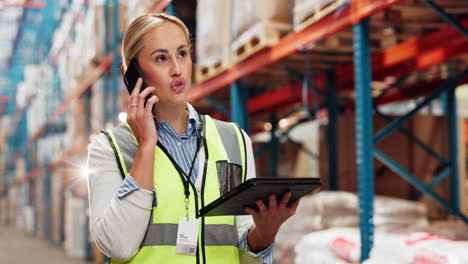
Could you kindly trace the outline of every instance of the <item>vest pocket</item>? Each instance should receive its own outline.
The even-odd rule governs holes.
[[[220,194],[223,195],[231,190],[237,186],[241,183],[242,175],[242,168],[239,164],[230,163],[226,160],[219,160],[221,161],[216,161],[216,165],[220,189]]]

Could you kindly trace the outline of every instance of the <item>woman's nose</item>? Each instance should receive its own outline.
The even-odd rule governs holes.
[[[181,69],[179,63],[178,64],[177,60],[173,60],[172,63],[172,65],[170,75],[173,76],[180,76],[181,74]]]

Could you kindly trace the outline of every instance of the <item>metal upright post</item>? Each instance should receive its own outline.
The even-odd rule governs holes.
[[[237,82],[235,82],[230,85],[231,101],[231,115],[232,121],[238,123],[240,127],[246,131],[246,133],[249,133],[249,121],[247,105],[248,101],[248,87],[243,87]]]
[[[241,128],[247,133],[249,133],[249,124],[247,104],[248,102],[248,87],[244,87],[240,82],[235,81],[230,84],[231,114],[231,121],[238,123]],[[231,7],[231,24],[230,33],[233,41],[236,37],[233,29],[234,25],[234,20],[235,16],[233,14],[236,10],[234,1],[231,1],[230,5]]]
[[[108,98],[110,98],[110,82],[109,82],[111,70],[102,75],[102,79],[103,77],[104,99],[104,105],[103,103],[104,111],[104,126],[106,125],[108,120],[110,120],[111,116],[110,118],[109,103]],[[109,53],[111,49],[109,43],[109,34],[110,24],[108,20],[109,16],[109,9],[108,11],[110,0],[105,0],[104,9],[104,18],[105,22],[104,31],[104,54],[109,54]],[[116,54],[113,55],[116,56]]]
[[[277,121],[276,114],[272,113],[270,117],[271,128],[270,135],[271,133],[270,146],[270,171],[271,177],[278,177],[278,171],[277,167],[278,161],[278,138],[276,137],[277,125]]]
[[[175,9],[173,5],[173,2],[171,2],[167,5],[166,9],[166,13],[170,14],[171,15],[176,16]]]
[[[457,210],[461,210],[460,205],[459,172],[459,164],[458,141],[458,128],[457,121],[458,123],[457,110],[457,103],[456,98],[455,89],[449,89],[446,94],[446,107],[445,112],[448,118],[449,137],[450,159],[452,170],[450,180],[450,184],[451,194],[450,201],[453,208]]]
[[[356,99],[356,138],[358,186],[360,210],[361,248],[361,261],[368,259],[373,245],[373,235],[374,231],[373,218],[374,180],[373,155],[373,136],[371,85],[371,65],[370,52],[369,29],[369,20],[366,19],[354,26],[354,52]]]
[[[117,117],[119,109],[118,106],[119,82],[119,61],[120,63],[119,48],[120,37],[119,26],[119,0],[113,0],[113,16],[112,14],[113,19],[112,24],[113,22],[112,30],[113,28],[112,49],[114,54],[111,71],[112,77],[112,92],[113,96],[112,105],[112,115],[111,117],[115,125],[118,121],[116,117]]]
[[[327,132],[328,146],[328,172],[328,184],[329,190],[339,190],[339,177],[338,173],[339,169],[338,158],[338,141],[337,130],[338,132],[337,123],[337,107],[336,84],[336,74],[334,70],[328,70],[327,73],[328,97],[328,128]]]

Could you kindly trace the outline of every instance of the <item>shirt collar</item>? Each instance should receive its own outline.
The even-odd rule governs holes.
[[[197,128],[199,121],[199,115],[197,111],[195,109],[190,103],[186,102],[185,105],[186,108],[189,112],[189,116],[187,126],[187,132],[190,133],[192,129],[197,130],[196,128]],[[168,123],[166,122],[157,120],[156,116],[153,116],[154,119],[158,130],[159,129],[160,129],[161,124],[164,123]],[[198,132],[199,131],[195,132],[198,133]]]

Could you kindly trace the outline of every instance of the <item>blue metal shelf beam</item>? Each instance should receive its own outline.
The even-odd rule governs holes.
[[[429,195],[433,199],[452,213],[460,217],[464,221],[468,223],[468,218],[459,210],[451,206],[451,204],[446,201],[439,195],[413,175],[384,153],[380,150],[374,147],[374,154],[378,160],[379,160],[418,189],[422,192]]]
[[[468,37],[468,30],[456,20],[453,18],[447,13],[446,13],[444,9],[432,1],[430,0],[423,0],[423,2],[435,12],[447,23],[451,25],[466,37]]]
[[[415,136],[407,129],[403,127],[399,126],[397,131],[404,135],[415,144],[425,151],[427,153],[436,159],[442,164],[448,164],[449,162],[448,160],[438,153],[436,152],[431,148]],[[379,111],[375,111],[376,115],[380,117],[384,120],[388,122],[392,122],[394,120],[390,117],[386,116]]]

